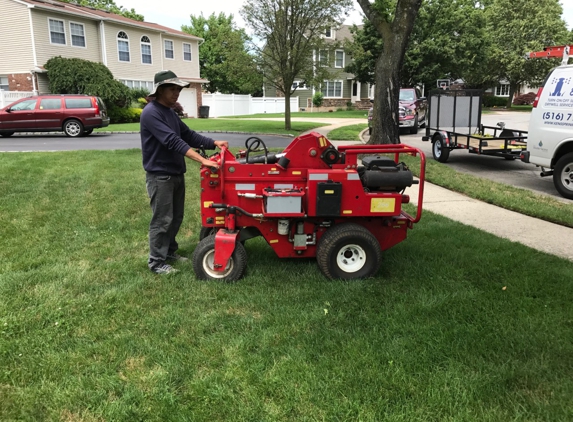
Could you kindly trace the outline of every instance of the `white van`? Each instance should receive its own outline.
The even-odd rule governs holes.
[[[558,192],[565,198],[573,199],[573,65],[562,65],[549,72],[534,102],[528,131],[527,150],[521,154],[522,161],[534,164],[542,168],[541,176],[548,176],[553,175],[554,184]]]

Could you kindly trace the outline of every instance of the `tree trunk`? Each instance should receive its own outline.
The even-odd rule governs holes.
[[[516,90],[516,85],[512,83],[510,83],[509,94],[508,101],[506,107],[507,109],[511,109],[513,100],[514,94]]]
[[[285,91],[285,130],[291,130],[291,115],[290,102],[291,94],[288,89],[286,93]]]

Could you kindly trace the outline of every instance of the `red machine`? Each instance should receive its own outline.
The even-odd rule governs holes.
[[[246,150],[235,156],[225,148],[210,158],[221,166],[218,171],[205,167],[201,168],[201,207],[202,223],[201,240],[193,255],[194,271],[199,279],[219,279],[233,282],[243,276],[246,266],[245,240],[262,235],[280,258],[301,258],[316,257],[320,269],[326,277],[348,279],[369,277],[378,271],[382,252],[405,239],[408,230],[421,219],[425,163],[425,156],[421,150],[401,144],[395,145],[349,145],[336,148],[323,136],[316,132],[295,138],[281,154],[271,154],[259,138],[248,138]],[[402,204],[408,203],[410,198],[402,192],[416,182],[420,184],[415,218],[402,210]],[[400,153],[420,157],[420,177],[418,182],[404,163],[399,162]],[[257,155],[252,154],[261,151],[265,153]],[[359,165],[359,154],[363,161]]]

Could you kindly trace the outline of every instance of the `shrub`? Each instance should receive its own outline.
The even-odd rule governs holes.
[[[109,118],[110,116],[111,123],[115,124],[120,123],[135,123],[140,121],[142,109],[138,108],[126,108],[113,106],[108,109]]]
[[[322,92],[317,92],[313,95],[312,100],[312,102],[315,107],[321,107],[323,103],[324,99]]]
[[[504,97],[499,97],[491,95],[484,95],[482,100],[483,104],[483,106],[487,108],[496,107],[503,107],[507,106],[508,99]]]
[[[130,88],[129,91],[130,99],[134,102],[138,102],[140,98],[144,98],[148,96],[150,92],[145,88]]]
[[[513,105],[529,105],[533,104],[534,100],[535,100],[536,94],[532,92],[528,92],[530,93],[520,95],[516,97],[513,101]]]

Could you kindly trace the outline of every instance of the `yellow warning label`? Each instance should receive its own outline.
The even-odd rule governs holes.
[[[293,170],[292,175],[301,175],[301,171],[294,171]]]
[[[209,176],[212,178],[217,178],[220,176],[217,174],[213,174],[213,173]]]
[[[204,208],[209,208],[212,203],[213,205],[213,201],[207,201],[205,202],[204,203]]]
[[[268,243],[273,244],[279,243],[279,240],[275,240],[277,239],[273,240],[268,241],[270,242]]]
[[[324,193],[327,194],[334,194],[334,190],[325,190]]]
[[[325,138],[324,137],[320,137],[322,138],[319,138],[319,143],[320,147],[325,147],[327,144],[327,142]]]
[[[395,204],[396,200],[395,198],[372,198],[371,203],[371,213],[384,213],[393,212],[395,208]]]
[[[343,214],[347,215],[352,214],[352,210],[343,210]]]

